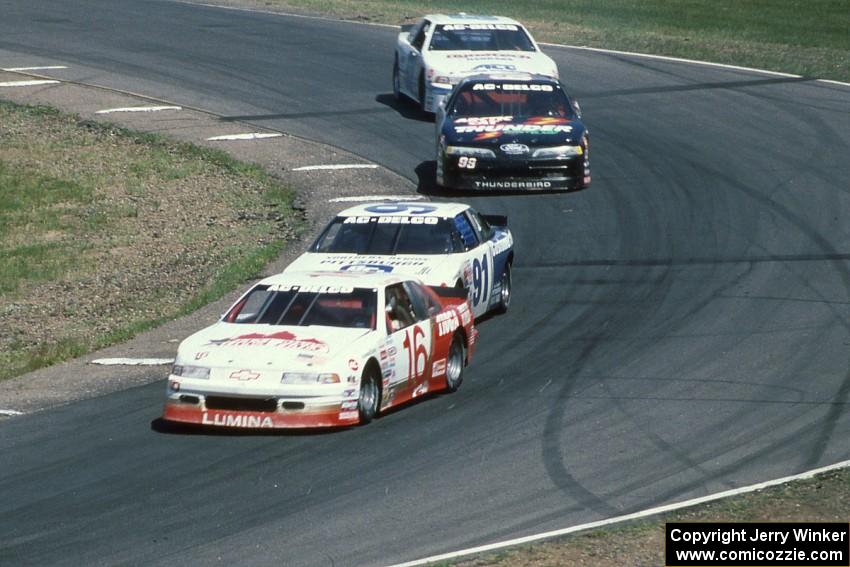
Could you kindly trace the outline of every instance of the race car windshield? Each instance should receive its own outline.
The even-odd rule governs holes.
[[[555,117],[569,119],[575,118],[575,114],[568,98],[561,88],[556,85],[536,83],[521,83],[517,84],[503,83],[469,83],[462,87],[455,97],[448,113],[454,116],[490,117],[496,116],[507,117]]]
[[[377,290],[362,288],[306,287],[257,285],[224,316],[224,322],[240,324],[264,324],[278,326],[306,326],[315,325],[337,327],[374,329],[376,318]]]
[[[343,253],[373,255],[418,254],[442,254],[463,251],[462,244],[453,232],[453,224],[447,219],[432,217],[395,217],[337,217],[319,238],[312,248],[312,252],[329,253]]]
[[[524,29],[516,25],[500,24],[445,24],[436,26],[429,46],[430,50],[437,51],[469,50],[474,51],[500,51],[504,50],[523,51],[535,51],[534,45]]]

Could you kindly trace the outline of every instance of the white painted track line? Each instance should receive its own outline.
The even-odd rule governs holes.
[[[92,364],[105,365],[118,365],[141,366],[154,366],[170,364],[174,362],[174,358],[105,358],[91,361]]]
[[[377,169],[379,165],[373,164],[337,164],[335,165],[320,165],[304,166],[292,169],[292,171],[303,171],[326,170],[362,169]]]
[[[15,87],[34,86],[61,83],[57,80],[19,80],[21,81],[16,81],[0,82],[0,87]]]
[[[843,461],[838,463],[798,474],[705,496],[685,501],[652,508],[638,512],[547,532],[443,554],[389,566],[390,567],[414,567],[431,563],[450,560],[465,556],[492,551],[597,528],[664,513],[697,505],[729,497],[752,492],[798,480],[808,479],[822,473],[850,467],[850,461]]]
[[[13,72],[33,71],[40,70],[51,70],[66,69],[69,67],[62,65],[52,65],[50,66],[37,66],[25,67],[7,68],[3,68],[2,71]]]
[[[279,133],[243,133],[245,134],[224,135],[207,138],[207,141],[224,141],[245,140],[249,140],[271,138],[280,137],[283,135]]]
[[[360,196],[342,197],[330,199],[328,202],[333,203],[360,202],[385,201],[417,201],[426,199],[421,195],[372,195],[368,196]]]
[[[178,106],[144,106],[140,107],[129,107],[105,109],[96,111],[95,114],[125,113],[126,112],[130,113],[135,112],[155,112],[169,110],[182,110],[182,107]]]
[[[0,416],[14,416],[23,415],[23,412],[17,411],[18,410],[4,409],[0,409]]]
[[[544,42],[539,45],[551,47],[555,47],[595,52],[599,53],[615,55],[621,55],[673,62],[716,67],[731,70],[753,72],[775,76],[790,78],[803,78],[799,75],[754,68],[725,64],[667,56],[598,48],[583,46],[576,46],[553,43],[546,43]]]

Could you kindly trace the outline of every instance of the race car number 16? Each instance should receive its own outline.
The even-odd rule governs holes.
[[[425,345],[420,342],[420,338],[424,338],[425,334],[423,330],[420,326],[416,325],[406,333],[403,345],[408,354],[409,370],[409,379],[413,380],[419,377],[424,373],[427,363],[428,354]]]

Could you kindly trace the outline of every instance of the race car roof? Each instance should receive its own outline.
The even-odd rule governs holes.
[[[424,16],[435,25],[448,24],[509,24],[519,26],[523,26],[519,22],[511,18],[498,16],[475,14],[455,13],[457,14],[432,14]]]
[[[322,287],[374,288],[417,278],[401,275],[395,275],[384,272],[346,272],[324,271],[307,271],[303,272],[288,272],[274,275],[260,281],[257,285],[276,285]]]
[[[429,202],[395,202],[369,203],[355,206],[342,211],[337,215],[342,217],[359,216],[373,216],[377,217],[390,216],[416,216],[429,217],[452,218],[468,209],[469,205],[461,203],[441,202]]]

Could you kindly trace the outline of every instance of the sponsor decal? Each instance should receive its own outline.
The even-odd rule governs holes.
[[[491,117],[465,117],[457,118],[454,122],[454,124],[466,124],[475,126],[484,125],[491,125],[506,122],[510,122],[513,120],[513,116],[493,116]]]
[[[520,155],[530,153],[530,149],[526,144],[512,143],[507,144],[501,144],[500,149],[505,153],[511,155]]]
[[[230,374],[229,378],[234,380],[243,381],[250,381],[258,379],[261,373],[253,371],[249,369],[241,369]]]
[[[491,189],[547,189],[552,187],[552,183],[548,181],[475,181],[476,188]]]
[[[427,381],[415,388],[412,394],[412,397],[417,397],[427,393],[428,389]]]
[[[200,360],[208,356],[210,352],[206,351],[202,351],[195,354],[195,360]]]
[[[237,414],[224,414],[214,413],[211,415],[207,412],[202,412],[202,424],[209,425],[231,427],[260,428],[270,428],[274,426],[271,417],[267,416],[261,416]]]
[[[519,31],[517,25],[505,24],[484,24],[478,23],[474,24],[470,23],[471,24],[446,24],[441,26],[443,30],[450,31],[481,30]]]
[[[359,368],[359,365],[356,359],[349,359],[348,364],[348,365],[351,370],[356,372]]]
[[[423,257],[415,257],[397,258],[390,256],[367,256],[345,255],[326,258],[321,260],[318,264],[326,266],[334,265],[377,265],[394,268],[399,267],[417,267],[425,265],[428,259]]]
[[[367,212],[379,214],[390,214],[406,212],[410,215],[425,215],[436,211],[437,207],[430,205],[418,204],[392,203],[373,205],[365,208]]]
[[[509,233],[501,233],[501,237],[497,239],[494,243],[493,251],[494,255],[498,255],[508,250],[512,247],[513,243],[512,235]]]
[[[357,419],[358,417],[358,411],[354,410],[355,411],[349,410],[344,410],[346,411],[341,411],[339,414],[339,419],[343,420],[344,419]]]
[[[207,344],[211,346],[222,347],[247,347],[264,346],[285,349],[299,350],[313,352],[328,352],[328,346],[323,342],[313,338],[300,338],[294,334],[288,331],[280,331],[278,332],[266,334],[262,333],[252,333],[221,339],[213,339]]]
[[[386,350],[385,349],[381,349],[379,353],[380,359],[381,361],[385,361],[387,359],[388,355]]]
[[[348,375],[347,382],[350,383],[356,383],[357,381],[358,380],[356,375],[350,375],[349,377]]]
[[[438,314],[435,319],[435,323],[438,329],[438,336],[444,336],[449,334],[456,330],[461,325],[457,314],[454,310],[450,311],[446,311]]]
[[[397,355],[397,351],[396,347],[392,346],[390,346],[387,351],[389,356],[391,357],[395,357]]]
[[[343,401],[340,405],[341,410],[356,410],[358,406],[358,401],[356,400],[346,400],[348,401]]]
[[[346,217],[342,224],[367,224],[371,223],[382,224],[424,225],[436,225],[439,221],[439,217],[429,216],[418,216],[414,217],[408,216],[355,216],[351,217]]]
[[[354,288],[347,286],[306,285],[297,285],[277,284],[269,287],[269,291],[279,291],[281,292],[292,291],[304,293],[319,293],[340,294],[353,293]]]
[[[568,119],[557,117],[537,117],[527,119],[521,123],[509,123],[505,120],[500,120],[487,123],[474,123],[470,121],[463,122],[456,120],[453,125],[455,132],[459,134],[477,134],[472,140],[479,141],[498,138],[503,135],[518,134],[529,134],[548,135],[567,134],[572,132],[573,128]]]
[[[440,376],[445,374],[447,366],[447,362],[446,359],[441,359],[434,362],[432,366],[432,376]]]
[[[528,60],[532,59],[532,56],[518,53],[492,52],[479,52],[477,53],[460,53],[448,54],[443,57],[450,59],[461,59],[469,61],[503,60],[510,61],[520,59]]]
[[[465,303],[460,305],[456,308],[460,315],[463,326],[467,326],[471,322],[472,316],[468,307],[468,304]]]
[[[383,272],[384,273],[388,273],[393,271],[393,267],[391,266],[376,264],[349,264],[339,267],[340,271],[375,273]]]
[[[354,396],[357,391],[356,389],[351,389],[343,391],[343,397],[350,397]]]
[[[517,66],[510,64],[482,64],[474,67],[473,69],[477,71],[515,71]]]
[[[523,91],[546,92],[552,92],[556,89],[551,85],[543,84],[529,84],[485,83],[477,83],[473,85],[473,91],[481,90],[492,91],[500,90],[503,91],[516,92]]]

